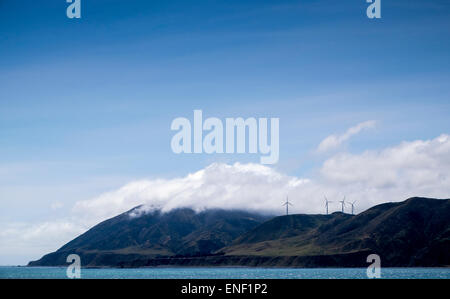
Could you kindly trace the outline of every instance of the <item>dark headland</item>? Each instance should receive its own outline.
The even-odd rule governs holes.
[[[379,204],[355,216],[341,213],[334,213],[330,215],[310,215],[302,214],[272,217],[241,211],[209,210],[197,214],[189,209],[179,209],[166,213],[155,211],[136,217],[130,216],[135,209],[104,221],[68,243],[55,252],[46,255],[39,260],[30,262],[28,266],[58,266],[67,265],[66,258],[69,254],[79,254],[83,267],[215,266],[286,267],[367,267],[366,257],[371,253],[379,254],[383,267],[444,267],[450,265],[450,199],[436,199],[415,197],[402,202]]]

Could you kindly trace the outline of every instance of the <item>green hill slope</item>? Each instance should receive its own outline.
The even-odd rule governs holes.
[[[383,266],[450,266],[450,199],[444,200],[425,198],[412,198],[402,202],[377,205],[355,216],[341,213],[334,213],[330,215],[291,215],[272,218],[240,211],[211,210],[197,213],[189,209],[180,209],[165,213],[156,211],[135,217],[131,216],[138,208],[105,221],[94,227],[65,245],[56,252],[46,255],[38,261],[30,262],[29,266],[47,266],[66,265],[66,257],[74,252],[81,256],[83,266],[99,266],[132,267],[169,265],[174,266],[272,266],[321,267],[360,267],[366,265],[366,258],[369,253],[377,253],[381,258]]]
[[[278,217],[262,224],[237,239],[231,245],[219,250],[222,254],[230,256],[246,256],[250,255],[265,256],[307,256],[349,254],[359,252],[371,252],[379,254],[386,265],[396,266],[405,265],[448,265],[450,248],[450,200],[443,200],[423,198],[412,198],[406,201],[398,203],[389,203],[376,206],[356,216],[345,215],[341,213],[335,213],[329,216],[319,215],[294,215]]]
[[[55,252],[47,255],[38,261],[30,262],[31,266],[42,265],[46,266],[65,265],[66,256],[71,253],[75,253],[81,256],[83,265],[108,265],[115,264],[119,261],[127,261],[142,257],[151,258],[166,256],[192,256],[207,255],[229,244],[241,234],[253,228],[269,217],[240,211],[210,210],[198,213],[190,209],[177,209],[167,213],[156,211],[138,216],[131,216],[140,208],[138,207],[130,211],[104,221],[68,243]]]

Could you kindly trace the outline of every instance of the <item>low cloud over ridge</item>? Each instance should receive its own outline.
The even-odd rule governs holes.
[[[220,208],[225,209],[239,209],[255,211],[266,213],[275,213],[288,193],[293,193],[301,186],[310,184],[309,180],[284,175],[269,167],[258,164],[246,164],[236,163],[232,165],[220,163],[213,163],[205,168],[181,178],[165,180],[160,179],[154,180],[143,180],[129,183],[118,190],[103,194],[92,200],[78,202],[75,207],[75,211],[81,214],[90,214],[94,211],[94,218],[100,218],[107,217],[127,210],[137,205],[144,204],[143,208],[152,209],[157,208],[167,212],[175,208],[186,207],[199,211],[206,209]]]
[[[450,188],[450,136],[445,134],[431,140],[406,142],[378,151],[367,151],[360,154],[339,153],[326,160],[316,176],[308,178],[289,176],[270,167],[257,164],[243,164],[237,163],[230,165],[219,163],[212,164],[203,169],[180,178],[168,179],[144,180],[132,182],[115,191],[105,193],[93,199],[78,202],[74,208],[75,212],[97,220],[113,216],[141,204],[145,205],[144,209],[160,208],[165,211],[181,207],[189,207],[198,211],[210,208],[239,209],[268,213],[283,214],[281,205],[288,194],[293,205],[292,211],[298,213],[324,213],[323,198],[325,194],[331,199],[340,199],[345,195],[350,201],[358,200],[357,212],[373,205],[388,201],[399,201],[411,196],[423,196],[448,197]],[[340,210],[337,206],[330,210]]]

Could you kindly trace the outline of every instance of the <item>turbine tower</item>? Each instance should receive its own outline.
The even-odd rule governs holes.
[[[288,209],[289,205],[293,206],[292,205],[290,202],[289,204],[288,197],[287,195],[286,202],[281,206],[286,206],[286,215],[288,215]]]
[[[353,201],[354,202],[350,203],[351,207],[351,212],[353,216],[354,214],[354,205],[356,201],[357,200]]]
[[[329,213],[328,209],[329,205],[329,203],[332,203],[332,201],[328,201],[327,197],[325,195],[325,202],[326,212],[327,216]]]
[[[345,195],[342,201],[338,201],[341,203],[342,207],[342,213],[344,213],[345,201]]]

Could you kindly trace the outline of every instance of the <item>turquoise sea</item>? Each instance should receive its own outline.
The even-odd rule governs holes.
[[[305,269],[279,268],[149,268],[127,269],[116,269],[112,268],[104,269],[90,269],[81,269],[81,278],[90,279],[363,279],[367,278],[366,273],[366,268],[327,268]],[[62,279],[66,278],[66,267],[0,267],[0,278],[35,279]],[[381,268],[381,278],[394,279],[450,279],[450,268]]]

